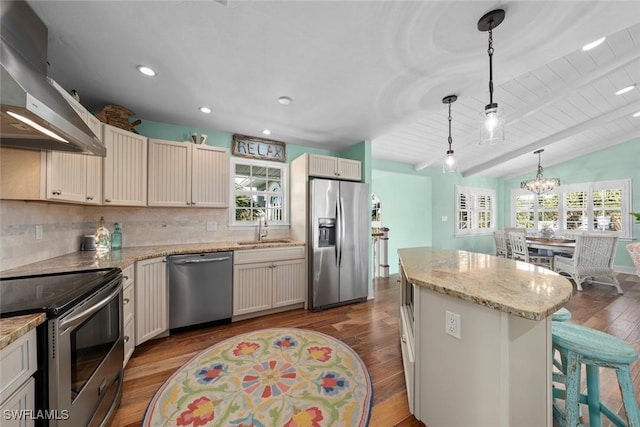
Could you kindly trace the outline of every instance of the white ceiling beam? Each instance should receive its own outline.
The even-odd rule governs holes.
[[[524,108],[520,108],[505,116],[505,125],[508,126],[522,119],[532,115],[559,100],[565,98],[570,94],[577,91],[581,88],[590,84],[597,80],[603,78],[621,68],[623,68],[640,60],[640,47],[637,47],[607,63],[607,64],[597,68],[582,77],[563,87],[561,90],[555,91],[550,95],[546,95],[535,102],[530,103]]]
[[[523,155],[541,148],[551,145],[571,136],[589,129],[600,126],[624,116],[633,114],[640,109],[640,102],[634,102],[623,107],[616,109],[592,119],[588,120],[539,140],[520,148],[488,161],[472,167],[462,172],[462,176],[465,177],[480,173],[486,170]]]
[[[571,160],[577,157],[591,153],[600,149],[578,150],[570,155],[562,157],[554,157],[550,160],[544,160],[545,167],[551,166]],[[631,140],[640,137],[640,130],[633,130],[609,140],[607,140],[607,147],[611,147]],[[500,177],[504,179],[510,179],[523,174],[522,170],[517,171]],[[534,164],[533,169],[537,166]]]

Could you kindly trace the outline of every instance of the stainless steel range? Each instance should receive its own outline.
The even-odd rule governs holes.
[[[41,312],[47,312],[47,321],[38,328],[38,370],[36,374],[36,408],[57,416],[47,419],[36,419],[36,425],[53,426],[103,426],[107,424],[119,403],[122,389],[124,348],[122,311],[122,273],[118,268],[4,278],[0,278],[0,317],[9,317],[17,315]]]

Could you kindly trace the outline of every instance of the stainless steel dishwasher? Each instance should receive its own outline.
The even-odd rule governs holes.
[[[207,253],[169,256],[169,329],[179,328],[232,318],[232,275],[233,269],[232,252],[218,252],[216,253]]]

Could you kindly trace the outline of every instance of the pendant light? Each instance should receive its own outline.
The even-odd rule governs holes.
[[[453,173],[457,172],[457,162],[454,156],[454,152],[452,149],[451,124],[452,120],[451,111],[451,104],[457,100],[457,95],[450,95],[443,98],[442,102],[449,105],[448,110],[448,122],[449,126],[448,147],[445,158],[443,162],[443,173]]]
[[[493,99],[493,76],[492,59],[494,50],[493,43],[492,30],[498,26],[504,20],[505,12],[503,9],[496,9],[485,14],[478,22],[477,27],[479,31],[488,31],[488,37],[489,75],[489,89],[490,99],[484,110],[481,114],[480,135],[480,144],[493,144],[504,141],[504,119],[502,116],[502,110],[498,108],[498,104]]]
[[[540,159],[540,155],[545,149],[541,149],[534,152],[534,154],[538,154],[538,162],[537,173],[535,179],[526,180],[521,182],[521,188],[528,190],[539,195],[545,193],[554,189],[560,185],[560,180],[557,178],[543,178],[543,169],[541,165]]]

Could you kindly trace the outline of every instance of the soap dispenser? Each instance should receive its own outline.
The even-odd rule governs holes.
[[[95,244],[95,248],[97,252],[103,252],[111,250],[111,244],[110,233],[104,225],[104,217],[101,217],[98,226],[94,235]]]
[[[121,249],[122,245],[122,235],[121,228],[119,223],[115,223],[111,241],[111,247],[113,250],[117,250]]]

